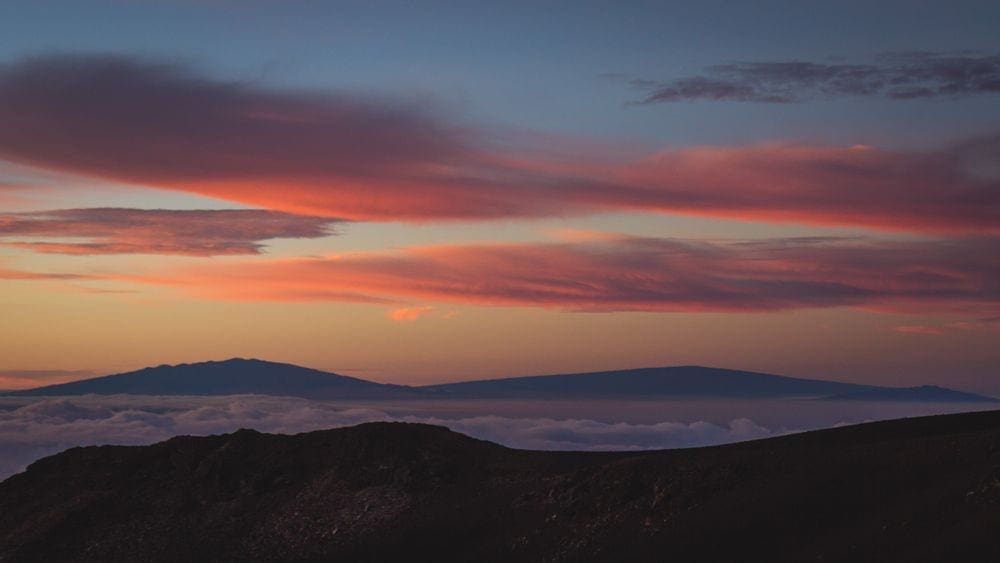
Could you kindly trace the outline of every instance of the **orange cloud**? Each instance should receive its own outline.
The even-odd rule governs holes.
[[[86,280],[95,279],[95,276],[83,274],[67,273],[38,272],[21,270],[4,267],[2,261],[0,261],[0,279],[4,280],[19,281],[35,281],[54,280],[58,281],[79,280]]]
[[[932,151],[890,151],[867,147],[831,147],[785,144],[738,147],[704,147],[605,160],[584,155],[552,155],[560,150],[521,146],[509,136],[458,126],[426,108],[351,95],[282,91],[214,80],[178,66],[118,57],[53,56],[25,59],[0,70],[0,159],[43,168],[198,194],[286,212],[368,221],[418,221],[534,217],[627,210],[680,213],[749,220],[859,226],[881,229],[954,234],[1000,233],[1000,182],[995,165],[1000,158],[1000,136],[987,137]]]
[[[429,313],[433,310],[433,307],[427,306],[423,306],[419,307],[410,307],[395,309],[388,312],[388,316],[391,320],[399,322],[411,322]]]
[[[44,385],[49,385],[93,377],[94,372],[83,370],[2,370],[0,374],[0,390],[28,389]]]
[[[240,264],[198,265],[153,276],[123,276],[132,281],[173,286],[200,296],[217,299],[288,301],[360,301],[402,304],[415,301],[476,305],[541,307],[581,311],[759,311],[842,306],[909,312],[932,310],[958,312],[1000,311],[1000,292],[995,273],[1000,270],[1000,256],[995,239],[963,239],[923,242],[905,242],[850,238],[808,238],[738,241],[703,241],[623,237],[583,242],[535,244],[490,244],[419,247],[399,251],[348,254],[323,258],[247,262]]]

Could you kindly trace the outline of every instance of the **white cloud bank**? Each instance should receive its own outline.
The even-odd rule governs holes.
[[[104,444],[140,445],[161,441],[176,435],[205,435],[231,432],[241,428],[251,428],[264,432],[288,434],[376,421],[392,420],[443,425],[461,433],[518,448],[557,450],[632,450],[703,446],[766,437],[777,433],[746,418],[735,418],[725,426],[704,422],[611,423],[579,418],[518,418],[494,415],[448,418],[426,415],[396,415],[371,407],[355,407],[291,398],[252,396],[214,397],[105,397],[86,396],[0,403],[0,480],[22,470],[31,462],[73,446]]]

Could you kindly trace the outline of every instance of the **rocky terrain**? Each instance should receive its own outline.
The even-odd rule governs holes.
[[[75,448],[32,464],[27,471],[0,482],[0,561],[796,561],[999,561],[1000,553],[1000,411],[879,422],[712,448],[628,453],[567,453],[512,450],[433,426],[398,423],[379,423],[287,436],[246,431],[208,437],[178,437],[152,446]]]

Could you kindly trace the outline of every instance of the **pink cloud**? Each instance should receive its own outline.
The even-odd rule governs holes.
[[[87,255],[96,254],[174,254],[198,256],[209,256],[231,254],[258,254],[263,248],[262,241],[277,238],[318,238],[332,234],[332,219],[295,215],[267,210],[180,210],[109,208],[68,209],[26,213],[0,214],[0,239],[26,239],[0,243],[46,253]],[[74,242],[53,242],[36,238],[85,238],[89,240]]]
[[[209,196],[285,212],[368,221],[475,219],[547,216],[629,210],[688,214],[761,221],[863,226],[878,229],[953,234],[1000,233],[1000,183],[994,163],[1000,158],[1000,136],[987,137],[932,151],[891,151],[868,147],[831,147],[796,144],[695,148],[606,160],[581,154],[554,156],[560,150],[520,146],[512,136],[459,126],[426,107],[346,94],[279,91],[248,84],[214,80],[179,66],[117,57],[52,56],[25,59],[0,69],[0,159],[36,167]]]

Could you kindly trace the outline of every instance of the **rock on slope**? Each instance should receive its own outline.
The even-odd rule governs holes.
[[[441,427],[385,422],[291,436],[268,435],[250,431],[212,437],[178,437],[152,446],[75,448],[42,460],[0,484],[0,561],[580,561],[1000,561],[1000,411],[882,422],[712,448],[636,453],[522,452],[466,437]]]

